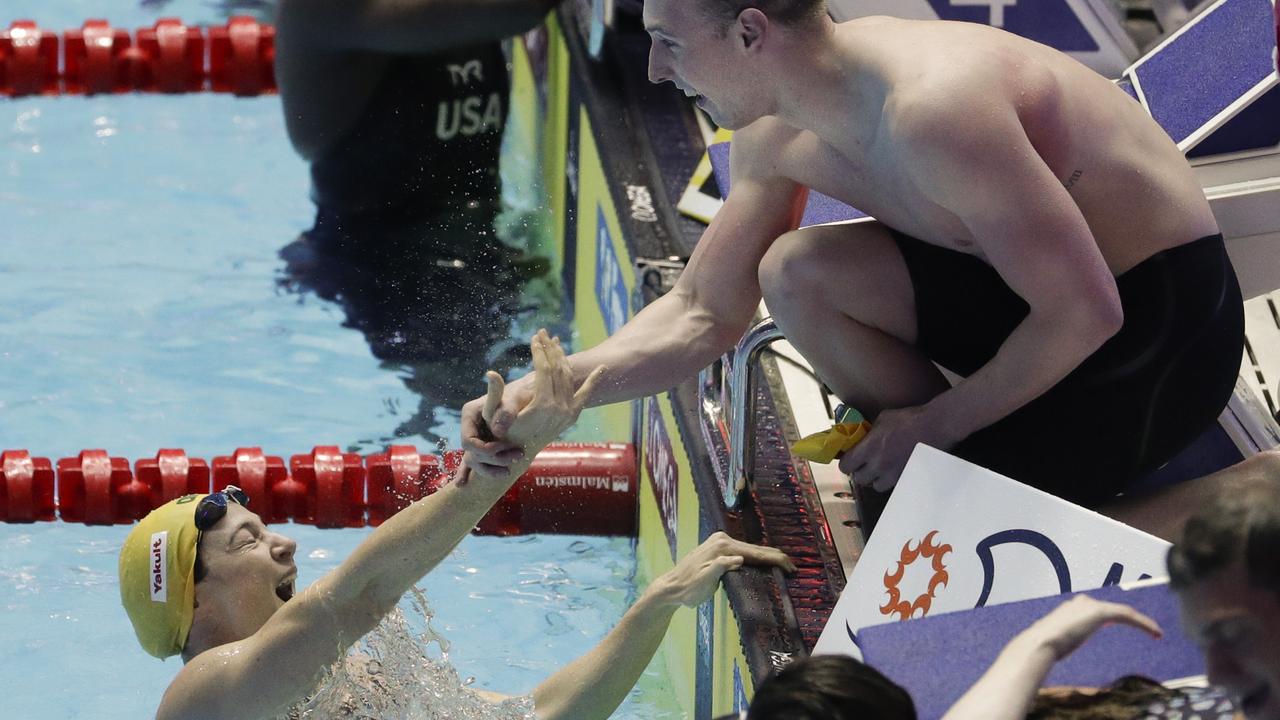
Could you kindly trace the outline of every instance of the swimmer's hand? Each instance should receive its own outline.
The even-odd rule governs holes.
[[[505,476],[512,465],[524,458],[524,450],[517,444],[505,439],[499,439],[491,429],[493,416],[502,403],[505,387],[502,376],[491,370],[486,373],[487,395],[466,403],[461,410],[462,444],[465,451],[464,462],[469,472],[484,477],[494,477]]]
[[[574,423],[604,372],[604,367],[597,368],[575,392],[572,370],[558,338],[551,338],[544,328],[536,334],[530,344],[534,367],[533,381],[530,387],[530,397],[507,427],[504,440],[507,447],[495,440],[480,441],[491,451],[497,448],[496,458],[476,448],[475,436],[468,437],[464,429],[464,444],[467,450],[466,462],[473,473],[487,477],[507,477],[515,468],[522,472],[538,452]],[[498,410],[504,395],[504,385],[498,373],[489,372],[487,376],[489,390],[481,405],[481,417],[486,425]],[[503,464],[504,455],[511,460]]]
[[[488,390],[486,396],[472,400],[463,406],[461,416],[462,444],[467,453],[469,468],[480,474],[489,476],[506,475],[511,465],[523,458],[523,448],[508,438],[509,430],[516,417],[532,401],[535,373],[531,373],[510,385],[506,385],[498,373],[490,371],[486,375]]]
[[[673,568],[654,580],[646,590],[646,594],[654,595],[665,604],[695,607],[711,598],[718,586],[721,578],[726,572],[740,568],[745,563],[760,566],[775,566],[789,573],[797,570],[791,560],[780,550],[739,541],[722,532],[716,532],[697,548],[681,559]]]
[[[867,436],[841,457],[839,466],[841,471],[852,476],[854,484],[887,493],[895,486],[917,444],[923,443],[944,451],[954,446],[961,438],[952,437],[948,430],[926,406],[883,410],[875,419]]]

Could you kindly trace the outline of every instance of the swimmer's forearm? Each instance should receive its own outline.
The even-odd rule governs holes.
[[[616,333],[601,344],[570,356],[576,386],[580,385],[597,366],[606,366],[606,373],[588,401],[590,407],[639,398],[664,392],[697,373],[735,345],[745,330],[745,322],[718,318],[673,291],[649,305]]]
[[[634,686],[660,645],[678,605],[662,599],[657,593],[647,592],[628,610],[619,623],[597,646],[540,684],[533,692],[537,720],[603,720],[612,714]]]
[[[943,434],[956,442],[1004,418],[1049,390],[1077,367],[1119,329],[1122,318],[1112,318],[1106,310],[1080,306],[1059,312],[1032,312],[1010,335],[995,356],[984,366],[951,389],[940,394],[925,406],[943,429]]]
[[[529,458],[517,461],[504,478],[483,478],[473,474],[466,483],[460,484],[456,473],[453,481],[435,493],[411,504],[379,526],[336,572],[348,586],[348,592],[343,595],[361,603],[372,603],[389,611],[410,588],[444,559],[528,468],[532,461],[532,452]]]

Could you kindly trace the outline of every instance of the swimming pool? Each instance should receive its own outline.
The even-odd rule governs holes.
[[[313,221],[306,168],[288,146],[277,98],[242,99],[202,93],[178,97],[146,96],[35,98],[0,102],[0,378],[0,445],[58,459],[94,446],[131,459],[152,456],[159,447],[179,447],[205,459],[250,444],[277,456],[307,451],[321,442],[368,454],[392,441],[415,444],[428,453],[440,438],[456,446],[457,414],[451,399],[478,393],[480,374],[422,379],[422,368],[377,360],[359,331],[342,326],[343,312],[331,303],[282,287],[278,251]],[[117,599],[115,557],[127,528],[54,524],[0,526],[0,670],[5,676],[0,713],[8,717],[136,717],[152,713],[178,662],[158,663],[139,650]],[[468,538],[425,586],[461,674],[499,692],[522,692],[593,645],[619,618],[633,593],[634,551],[629,540],[538,536],[521,538]],[[302,582],[312,580],[349,552],[365,533],[288,525],[282,530],[298,540]],[[108,20],[130,31],[172,14],[192,23],[222,23],[228,14],[214,5],[186,2],[112,7]],[[59,33],[102,11],[82,0],[22,1],[6,4],[6,22],[26,16]],[[649,675],[616,717],[678,717],[666,704],[663,681]]]
[[[115,561],[128,526],[92,527],[61,523],[0,526],[0,671],[0,714],[12,718],[90,718],[102,720],[151,717],[166,686],[182,666],[179,659],[160,662],[140,651],[119,602]],[[451,642],[449,658],[463,678],[475,677],[475,687],[510,694],[527,692],[561,666],[593,646],[616,621],[632,600],[634,561],[630,540],[565,536],[528,536],[509,538],[468,538],[422,585],[437,617],[432,626]],[[289,524],[281,530],[297,540],[300,586],[336,566],[357,544],[366,531],[318,529]],[[663,680],[651,672],[614,717],[644,719],[677,718],[681,715],[664,707]]]

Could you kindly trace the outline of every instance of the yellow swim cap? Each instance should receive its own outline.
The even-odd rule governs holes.
[[[151,655],[163,659],[182,652],[192,623],[194,607],[194,571],[198,533],[195,523],[195,512],[199,502],[205,495],[191,494],[173,500],[152,511],[133,528],[125,540],[119,559],[119,578],[122,603],[129,616],[140,644]]]

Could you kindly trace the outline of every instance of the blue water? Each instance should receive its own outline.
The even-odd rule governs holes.
[[[342,326],[345,314],[330,302],[282,289],[279,250],[312,224],[306,167],[289,148],[277,99],[198,95],[0,99],[0,448],[21,448],[56,460],[96,446],[132,460],[172,446],[207,459],[248,444],[285,457],[330,442],[366,454],[392,441],[412,443],[429,452],[441,438],[456,446],[457,408],[409,390],[414,368],[376,360],[360,332]],[[118,600],[114,563],[125,529],[52,524],[0,526],[0,718],[132,718],[149,716],[180,663],[155,661],[138,648]],[[469,538],[424,584],[460,671],[488,690],[519,694],[594,645],[620,617],[633,595],[634,551],[629,540],[540,536],[508,539]],[[223,22],[228,12],[216,3],[120,3],[105,14],[83,0],[6,0],[0,23],[28,17],[57,32],[98,16],[131,30],[172,14],[192,23]],[[332,531],[290,525],[285,531],[299,540],[300,586],[345,558],[368,530]],[[659,678],[650,674],[616,718],[679,718]],[[480,393],[479,373],[434,380],[452,398]]]

